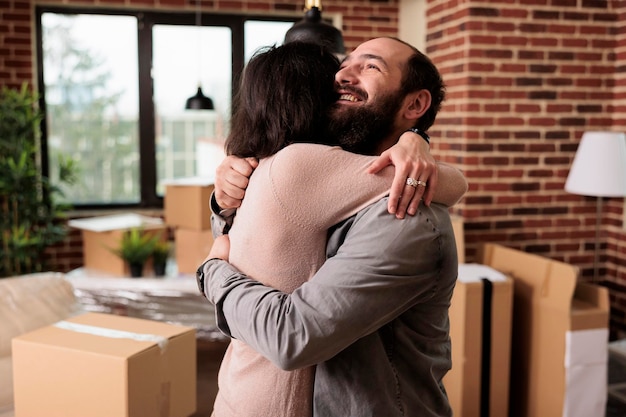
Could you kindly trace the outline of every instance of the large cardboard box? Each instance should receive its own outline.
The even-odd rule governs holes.
[[[165,221],[167,225],[193,230],[207,230],[211,228],[211,219],[210,198],[214,188],[211,180],[200,178],[186,178],[166,182],[164,201],[164,205]]]
[[[197,269],[208,255],[214,240],[211,230],[192,230],[179,228],[175,230],[176,263],[177,263],[178,272],[184,274],[195,274]]]
[[[452,368],[444,378],[444,383],[455,417],[504,417],[508,415],[509,396],[510,360],[513,301],[513,283],[512,279],[488,266],[476,264],[460,264],[459,269],[459,276],[453,295],[449,312],[450,318],[450,334],[452,346]]]
[[[117,248],[124,234],[132,228],[143,228],[145,233],[160,234],[163,240],[167,240],[167,231],[166,227],[161,219],[132,213],[102,216],[82,219],[70,220],[68,225],[82,230],[84,267],[90,269],[106,272],[118,276],[130,276],[128,264],[111,250]],[[150,259],[144,266],[143,275],[149,275],[153,273]]]
[[[494,244],[484,244],[480,250],[482,262],[512,277],[514,284],[513,334],[511,360],[511,397],[510,416],[539,417],[578,417],[601,416],[605,414],[607,393],[608,331],[609,309],[608,289],[578,281],[579,272],[577,268],[568,264]]]
[[[97,313],[88,313],[18,336],[12,340],[14,379],[15,417],[186,417],[196,411],[196,341],[194,328],[141,319]]]

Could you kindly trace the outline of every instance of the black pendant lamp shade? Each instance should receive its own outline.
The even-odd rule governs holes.
[[[197,55],[198,65],[198,88],[195,95],[187,99],[185,109],[190,110],[214,110],[214,105],[212,99],[204,95],[202,91],[201,84],[202,65],[201,54],[202,49],[201,44],[202,44],[201,31],[202,26],[201,23],[201,17],[200,0],[196,1],[196,26],[198,33],[198,51]]]
[[[294,24],[286,33],[284,43],[296,41],[310,42],[320,44],[327,47],[336,54],[345,54],[345,48],[343,38],[340,30],[329,24],[322,21],[321,10],[321,4],[318,6],[305,6],[306,12],[302,20]]]
[[[200,86],[199,86],[195,95],[187,99],[185,108],[189,110],[189,109],[194,110],[214,110],[214,105],[212,99],[204,95]]]

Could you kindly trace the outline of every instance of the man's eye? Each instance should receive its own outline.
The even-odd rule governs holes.
[[[366,64],[366,68],[369,69],[373,69],[378,71],[379,69],[379,67],[377,65],[373,64]]]

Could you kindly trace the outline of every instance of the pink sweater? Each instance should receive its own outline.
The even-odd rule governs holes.
[[[325,261],[325,248],[328,229],[388,194],[394,171],[390,166],[374,176],[365,172],[375,158],[346,152],[339,148],[313,144],[296,144],[287,147],[271,157],[262,160],[252,176],[241,206],[238,210],[230,234],[230,262],[245,274],[281,291],[290,293],[301,285],[317,271]],[[242,342],[232,339],[221,365],[218,378],[219,391],[214,406],[214,417],[279,417],[284,416],[304,417],[312,415],[312,396],[314,367],[291,371],[283,371]],[[467,185],[461,173],[452,167],[440,168],[440,183],[446,184],[444,196],[436,195],[435,200],[452,205],[462,197]],[[459,187],[448,187],[448,182],[455,180]]]

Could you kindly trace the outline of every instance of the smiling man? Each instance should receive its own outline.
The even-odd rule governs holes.
[[[362,44],[344,60],[336,76],[340,99],[337,103],[331,117],[330,133],[334,135],[344,149],[363,154],[380,154],[395,144],[402,133],[407,130],[407,121],[412,120],[409,112],[416,113],[426,109],[424,115],[408,127],[424,132],[430,127],[443,99],[443,93],[439,76],[434,67],[428,69],[429,60],[423,61],[414,57],[414,65],[407,65],[407,51],[412,51],[412,46],[387,38],[378,38]],[[399,60],[387,60],[383,57],[390,53],[395,54]],[[421,87],[429,85],[428,89]]]
[[[326,250],[327,260],[311,279],[291,293],[283,293],[247,277],[225,261],[228,256],[228,239],[218,238],[198,276],[199,283],[208,299],[215,304],[220,329],[226,334],[244,342],[282,368],[287,370],[316,365],[313,403],[315,416],[389,416],[447,417],[452,415],[441,379],[451,367],[448,310],[458,268],[455,242],[447,207],[434,203],[429,206],[421,204],[416,215],[399,220],[387,213],[388,199],[384,197],[333,228],[330,232]],[[340,98],[332,112],[333,130],[341,146],[358,153],[378,154],[393,144],[410,127],[424,131],[432,125],[444,95],[443,83],[436,68],[427,57],[406,43],[392,38],[378,38],[361,44],[343,63],[335,78]]]

